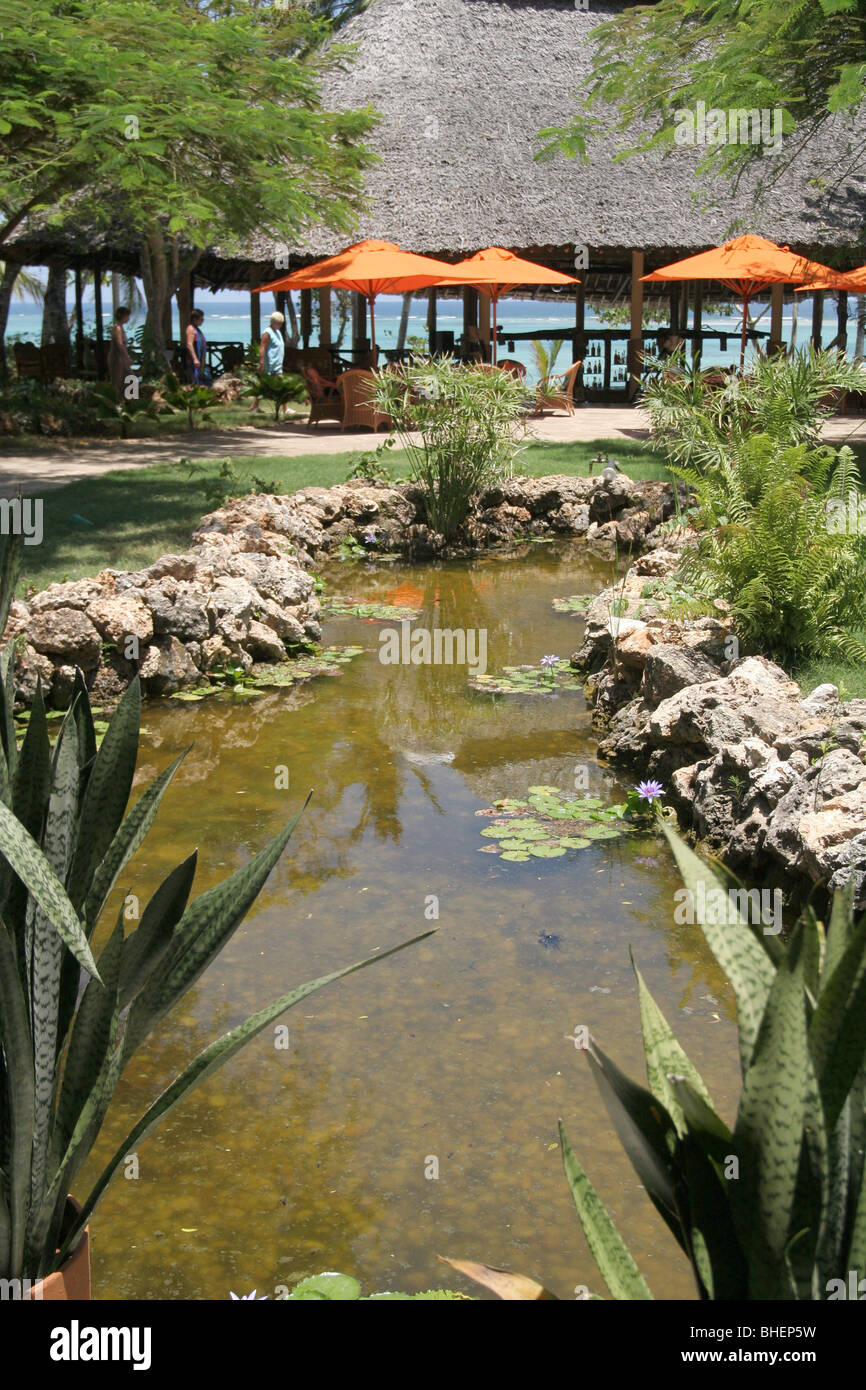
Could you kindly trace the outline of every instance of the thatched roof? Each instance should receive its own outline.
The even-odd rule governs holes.
[[[588,296],[622,299],[631,247],[647,250],[647,269],[721,241],[734,232],[755,231],[824,260],[832,248],[863,245],[866,216],[866,179],[846,174],[831,196],[821,194],[813,180],[823,175],[832,186],[845,165],[851,132],[841,120],[798,158],[760,206],[755,201],[756,176],[744,179],[735,195],[721,183],[699,183],[694,169],[704,151],[680,147],[668,156],[644,155],[613,163],[624,142],[612,133],[613,113],[601,110],[588,164],[559,156],[544,165],[535,161],[540,128],[567,124],[575,108],[574,96],[590,68],[592,28],[626,6],[594,0],[590,11],[575,8],[575,0],[374,0],[344,27],[339,40],[357,45],[356,59],[324,80],[324,104],[334,110],[371,105],[383,117],[370,142],[381,161],[366,174],[367,209],[361,216],[356,236],[393,240],[411,250],[455,260],[488,244],[499,244],[565,270],[572,269],[575,245],[590,248],[590,274],[582,274]],[[205,253],[195,274],[215,287],[248,285],[251,268],[258,279],[273,277],[275,256],[287,249],[260,235],[239,250],[216,247]],[[96,249],[90,238],[35,224],[8,251],[35,261],[61,258],[72,265]],[[317,228],[291,249],[293,266],[336,252],[348,239]],[[106,267],[129,268],[130,245],[103,235],[101,250]]]
[[[593,0],[589,12],[576,8],[573,0],[375,0],[348,24],[339,37],[359,47],[354,63],[325,81],[325,103],[341,109],[371,103],[384,117],[371,142],[381,161],[366,177],[369,211],[361,217],[358,236],[391,240],[422,253],[464,255],[488,244],[557,250],[584,244],[597,249],[647,248],[664,252],[655,263],[722,241],[732,231],[754,230],[788,244],[816,249],[861,242],[866,214],[866,180],[851,177],[827,206],[809,180],[840,167],[847,141],[842,122],[784,176],[763,208],[754,208],[754,178],[744,181],[735,199],[726,189],[703,185],[703,199],[715,192],[717,207],[702,209],[695,199],[695,167],[703,151],[680,147],[669,156],[649,155],[612,163],[623,142],[610,133],[612,114],[599,115],[599,136],[589,148],[590,164],[558,156],[551,164],[535,162],[540,128],[566,124],[575,107],[574,95],[590,68],[592,28],[625,6]],[[338,250],[338,239],[322,229],[309,236],[298,254],[314,258]],[[251,249],[258,258],[273,251],[262,242]]]

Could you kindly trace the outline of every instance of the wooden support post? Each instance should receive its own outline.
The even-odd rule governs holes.
[[[427,319],[428,341],[429,350],[432,354],[435,349],[435,340],[437,329],[437,305],[436,288],[433,287],[428,290],[428,308]]]
[[[783,285],[779,283],[771,286],[770,293],[770,335],[768,355],[783,345]]]
[[[824,291],[816,291],[813,295],[812,318],[812,331],[811,336],[814,347],[819,350],[822,345],[822,327],[824,300]]]
[[[838,349],[844,353],[847,359],[847,336],[848,314],[848,296],[846,291],[839,291],[837,305],[837,332],[836,345]]]
[[[481,338],[486,347],[487,361],[491,360],[491,297],[482,291],[479,294],[479,329]]]
[[[632,249],[631,261],[630,335],[627,350],[628,381],[627,390],[627,397],[630,401],[637,393],[640,387],[641,379],[643,344],[643,319],[644,285],[641,278],[644,273],[644,251]]]
[[[105,360],[104,339],[103,335],[101,265],[98,257],[94,264],[94,299],[96,334],[96,364],[97,380],[103,380],[105,373]]]
[[[367,302],[365,297],[356,292],[352,292],[352,329],[353,361],[358,365],[362,365],[362,355],[366,349],[366,324]]]
[[[581,282],[576,289],[575,298],[575,331],[573,343],[573,360],[584,359],[586,348],[585,321],[585,285]]]
[[[250,293],[250,332],[251,342],[258,345],[262,337],[261,320],[261,293]],[[260,272],[253,267],[250,271],[250,286],[260,283]]]
[[[476,328],[478,323],[478,293],[473,287],[468,286],[463,289],[462,295],[463,303],[463,332],[464,338],[468,335],[468,330]]]
[[[319,290],[319,345],[323,347],[330,347],[332,342],[331,325],[331,292],[329,288]]]
[[[194,305],[194,283],[192,273],[187,280],[179,285],[175,296],[178,308],[179,320],[179,329],[181,341],[183,341],[186,326],[189,322]]]
[[[300,293],[300,328],[303,348],[308,349],[312,331],[312,291],[302,289]]]
[[[695,282],[693,306],[693,322],[694,336],[692,340],[692,359],[694,364],[699,366],[702,352],[702,320],[703,286],[701,281]]]
[[[680,327],[679,320],[679,287],[675,286],[670,292],[669,296],[670,314],[670,329],[672,333],[678,332]]]
[[[75,354],[77,371],[82,371],[84,367],[84,341],[82,276],[81,268],[77,265],[74,272],[75,292],[75,311],[76,343]]]

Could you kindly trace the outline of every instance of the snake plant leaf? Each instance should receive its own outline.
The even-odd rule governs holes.
[[[852,877],[846,884],[835,892],[827,931],[825,953],[820,987],[822,991],[830,981],[849,944],[854,927],[854,881]]]
[[[80,792],[82,798],[97,755],[96,735],[89,696],[83,674],[80,668],[76,668],[74,691],[69,711],[76,722],[79,738],[80,760],[81,769]]]
[[[840,1267],[846,1270],[856,1270],[858,1281],[866,1276],[866,1173],[861,1169],[859,1188],[854,1190],[856,1201],[854,1208],[850,1239],[845,1258]]]
[[[200,896],[186,909],[176,929],[170,947],[132,1006],[128,1017],[124,1047],[124,1061],[128,1060],[139,1044],[168,1010],[204,971],[226,943],[242,920],[286,846],[303,811],[303,806],[293,819],[246,865],[217,886]]]
[[[57,1128],[66,1137],[72,1134],[82,1109],[102,1069],[111,1038],[112,1018],[117,1010],[118,983],[123,949],[123,914],[121,909],[111,935],[99,958],[101,982],[94,980],[88,982],[78,1006],[66,1056],[57,1107]]]
[[[700,923],[703,934],[718,963],[730,980],[736,996],[741,1064],[744,1075],[747,1071],[774,978],[775,968],[766,951],[746,923],[738,921],[725,924]],[[661,827],[667,839],[686,887],[699,902],[699,892],[725,890],[721,881],[666,823],[662,822]]]
[[[96,968],[87,940],[76,912],[66,892],[40,848],[5,805],[0,804],[0,851],[51,921],[63,941],[82,968],[92,975],[96,975]]]
[[[17,743],[14,719],[14,666],[17,644],[14,640],[8,644],[0,654],[0,773],[3,788],[10,789],[17,761]],[[8,794],[2,798],[9,805]]]
[[[612,1121],[629,1158],[649,1196],[680,1245],[685,1249],[685,1236],[678,1213],[674,1173],[671,1157],[676,1130],[673,1120],[661,1102],[647,1090],[631,1081],[591,1039],[586,1051],[591,1070]]]
[[[5,630],[21,569],[23,553],[23,537],[15,532],[5,534],[0,552],[0,634]]]
[[[5,1195],[6,1186],[2,1170],[0,1170],[0,1271],[8,1271],[10,1264],[11,1242],[11,1223],[8,1204]],[[1,1070],[0,1072],[0,1083],[5,1080]]]
[[[556,1300],[556,1295],[532,1278],[503,1269],[472,1261],[440,1256],[436,1257],[453,1268],[453,1269],[493,1292],[503,1301],[531,1301]]]
[[[124,942],[119,989],[119,1003],[121,1010],[126,1009],[143,987],[167,950],[176,926],[183,914],[189,897],[197,865],[197,851],[194,852],[171,872],[157,889],[146,906],[138,926]]]
[[[684,1075],[670,1074],[667,1079],[675,1095],[678,1107],[685,1122],[686,1131],[701,1138],[707,1153],[721,1165],[731,1153],[733,1139],[729,1129],[705,1098]]]
[[[653,1296],[629,1250],[586,1174],[572,1150],[560,1119],[559,1135],[565,1174],[587,1243],[611,1295],[615,1300],[652,1300]]]
[[[206,1047],[153,1103],[120,1144],[83,1205],[80,1213],[56,1257],[55,1268],[59,1266],[76,1244],[108,1184],[129,1153],[135,1150],[160,1121],[197,1086],[227,1062],[248,1042],[288,1009],[322,987],[380,961],[429,937],[433,932],[427,931],[389,949],[318,978],[290,991]],[[290,826],[293,830],[297,816]]]
[[[782,1296],[786,1279],[786,1251],[793,1232],[792,1223],[806,1108],[803,1078],[810,1064],[803,974],[804,954],[803,931],[797,928],[776,974],[745,1075],[734,1132],[734,1148],[739,1157],[739,1178],[731,1187],[732,1208],[740,1239],[750,1263],[750,1298],[776,1298]]]
[[[84,903],[84,917],[89,931],[96,923],[107,898],[123,869],[140,846],[154,821],[163,797],[189,749],[186,749],[151,783],[122,822],[95,873]]]
[[[10,1226],[8,1263],[4,1275],[8,1278],[20,1278],[22,1273],[35,1107],[31,1042],[26,1002],[11,940],[4,922],[0,921],[0,1016],[6,1072],[6,1103],[8,1107],[9,1153],[5,1154]]]
[[[809,1027],[809,1044],[815,1063],[828,1131],[833,1129],[866,1053],[866,914],[849,935],[848,944],[829,975],[825,966],[823,988]]]
[[[50,791],[51,749],[41,683],[37,682],[36,694],[17,762],[12,788],[11,810],[24,829],[39,843],[42,833]],[[21,879],[10,873],[5,898],[4,917],[13,933],[20,960],[23,956],[24,925],[27,908],[28,891]],[[29,960],[30,950],[29,943],[26,954]]]
[[[685,1121],[676,1092],[668,1078],[673,1073],[688,1079],[707,1105],[712,1108],[712,1100],[700,1075],[675,1037],[668,1023],[652,996],[630,952],[638,989],[639,1004],[648,1084],[651,1092],[662,1104],[671,1116],[681,1137],[686,1131]]]
[[[688,1198],[688,1210],[683,1212],[683,1219],[688,1222],[692,1263],[706,1297],[716,1301],[728,1301],[748,1298],[748,1266],[737,1238],[726,1189],[727,1181],[718,1171],[707,1155],[702,1136],[698,1137],[687,1127],[687,1131],[680,1144],[679,1152]]]
[[[121,824],[131,790],[138,750],[141,700],[140,683],[137,676],[129,685],[112,718],[89,775],[80,813],[81,830],[68,881],[69,896],[76,908],[80,907],[90,890],[96,871],[106,854]]]

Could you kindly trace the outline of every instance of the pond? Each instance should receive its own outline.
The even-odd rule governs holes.
[[[146,707],[138,781],[151,777],[185,746],[194,745],[115,901],[133,889],[143,900],[195,843],[201,851],[196,893],[209,887],[256,852],[314,789],[313,799],[254,909],[218,960],[130,1065],[86,1180],[177,1070],[206,1043],[294,985],[436,927],[432,937],[321,991],[284,1016],[289,1047],[268,1030],[190,1098],[140,1147],[138,1175],[115,1180],[93,1223],[95,1298],[227,1299],[229,1291],[267,1293],[322,1269],[355,1273],[365,1290],[468,1286],[436,1254],[476,1259],[541,1277],[564,1299],[580,1284],[605,1295],[565,1184],[557,1142],[558,1117],[659,1298],[693,1297],[692,1276],[624,1156],[573,1034],[584,1024],[624,1070],[643,1081],[637,997],[628,949],[727,1119],[737,1078],[732,995],[695,926],[674,925],[675,870],[663,839],[649,832],[598,839],[550,858],[501,859],[478,811],[540,785],[620,803],[628,789],[597,761],[589,712],[579,688],[499,696],[469,688],[466,666],[385,664],[379,659],[381,623],[344,615],[326,620],[324,642],[366,648],[332,676],[244,701],[227,693],[197,704],[166,701]],[[580,619],[553,609],[553,598],[600,591],[610,570],[577,543],[564,541],[460,563],[332,567],[326,593],[420,608],[418,627],[486,631],[488,674],[555,654],[566,659],[580,642]]]

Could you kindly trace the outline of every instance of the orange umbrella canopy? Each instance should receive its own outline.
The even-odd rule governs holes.
[[[809,284],[798,287],[797,292],[805,292],[828,289],[850,291],[859,294],[866,292],[866,266],[862,266],[847,272],[833,272],[828,276],[823,276]]]
[[[716,279],[735,292],[743,301],[743,317],[740,366],[744,364],[747,328],[747,306],[750,299],[775,283],[812,284],[820,278],[833,277],[835,273],[828,267],[810,260],[759,236],[746,234],[719,246],[659,269],[641,278],[645,281],[672,281]]]
[[[371,307],[371,334],[375,348],[374,302],[377,295],[385,293],[403,293],[442,284],[471,283],[469,276],[446,262],[404,251],[394,243],[372,240],[364,240],[331,257],[258,287],[257,291],[304,289],[336,287],[357,292],[369,300]]]
[[[503,293],[520,285],[560,285],[581,283],[577,278],[560,272],[519,257],[502,247],[491,246],[458,263],[455,269],[466,272],[470,283],[476,288],[489,295],[493,303],[494,319],[493,348],[495,361],[496,345],[496,306],[499,298]]]

